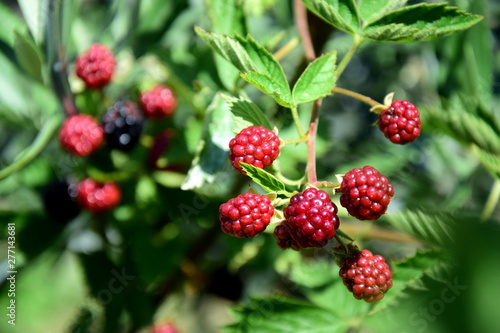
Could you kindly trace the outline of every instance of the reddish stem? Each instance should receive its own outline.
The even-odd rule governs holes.
[[[309,61],[313,61],[316,57],[309,29],[307,17],[307,11],[304,5],[301,0],[294,0],[295,18],[296,23],[304,46],[306,57]]]
[[[316,167],[315,146],[319,115],[319,111],[321,104],[322,100],[320,98],[314,102],[309,126],[307,134],[308,136],[308,183],[317,183]]]

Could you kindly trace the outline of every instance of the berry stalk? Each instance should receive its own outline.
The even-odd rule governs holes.
[[[367,96],[345,89],[337,87],[335,87],[331,89],[333,93],[338,93],[352,97],[361,101],[371,106],[377,106],[382,104],[378,102]]]

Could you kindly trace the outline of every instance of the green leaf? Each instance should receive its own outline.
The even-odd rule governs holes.
[[[193,159],[191,167],[181,187],[184,190],[195,190],[208,189],[207,185],[216,182],[217,178],[217,173],[222,170],[228,159],[228,143],[234,136],[232,129],[234,126],[229,108],[222,97],[216,93],[206,113],[203,126],[203,134],[198,146],[195,158]]]
[[[274,78],[262,73],[256,72],[248,72],[240,74],[243,79],[253,85],[266,94],[274,98],[278,104],[288,108],[291,108],[293,104],[291,94],[289,90],[285,91],[282,90],[283,87]]]
[[[39,1],[23,0],[19,0],[18,3],[24,18],[26,22],[33,37],[37,44],[41,45],[44,35],[44,26],[45,24],[53,13],[49,11],[48,1]]]
[[[344,332],[350,325],[346,322],[341,320],[329,311],[305,303],[284,299],[271,298],[273,299],[252,299],[247,305],[233,309],[233,315],[240,321],[224,328],[224,332],[229,333],[267,333],[271,332],[290,333],[303,332],[326,333],[339,333]]]
[[[335,65],[337,52],[334,50],[316,59],[311,63],[308,66],[299,78],[294,87],[292,92],[294,104],[298,104],[310,102],[329,95],[331,94],[331,90],[335,85],[336,78]]]
[[[2,29],[0,29],[0,40],[13,47],[14,41],[14,31],[23,31],[27,29],[22,20],[12,11],[6,6],[2,3],[0,3],[0,22],[2,22]]]
[[[204,1],[207,7],[207,11],[211,24],[213,32],[231,35],[235,33],[243,35],[246,34],[247,30],[245,24],[245,17],[243,11],[243,6],[236,0],[215,0],[211,1]],[[216,65],[220,80],[228,90],[235,90],[238,79],[238,71],[229,63],[219,55],[216,55],[215,60]],[[220,19],[222,17],[225,19]]]
[[[320,17],[328,23],[341,30],[351,34],[356,34],[360,28],[359,16],[356,4],[355,4],[354,0],[303,0],[303,2],[307,8]]]
[[[245,38],[236,35],[236,40],[243,46],[252,60],[258,72],[266,75],[272,78],[280,86],[279,93],[285,95],[290,93],[290,89],[285,75],[283,69],[276,59],[272,55],[272,54],[259,44],[249,35]]]
[[[262,169],[246,163],[240,162],[239,164],[246,173],[255,183],[259,184],[262,188],[268,192],[274,192],[281,193],[285,192],[285,186],[283,182],[282,182],[271,174],[267,172]]]
[[[237,98],[224,95],[221,95],[229,106],[232,114],[233,114],[233,119],[237,125],[237,132],[249,126],[262,126],[272,131],[273,127],[265,115],[260,108],[251,101],[243,97]]]
[[[40,82],[43,82],[42,73],[43,60],[41,52],[32,39],[19,33],[20,32],[15,32],[14,43],[14,50],[18,61],[21,67],[28,74]]]
[[[476,145],[473,145],[472,147],[477,156],[481,162],[492,175],[497,178],[500,179],[500,155],[498,155],[492,154],[480,148]]]
[[[371,22],[377,19],[382,16],[388,12],[405,5],[408,0],[361,0],[359,3],[359,10],[361,18],[366,22]]]
[[[401,302],[405,302],[408,297],[408,293],[414,292],[414,290],[428,290],[425,281],[429,279],[441,281],[445,279],[445,275],[451,267],[450,263],[451,259],[450,255],[446,252],[441,250],[417,250],[417,253],[412,257],[407,258],[400,262],[392,263],[393,282],[393,286],[387,293],[384,298],[383,302],[379,302],[370,313],[381,311],[396,306]],[[426,279],[423,279],[425,275]]]
[[[446,247],[454,244],[454,231],[457,225],[450,213],[425,213],[421,211],[406,211],[395,214],[391,214],[387,216],[389,223],[398,229],[414,237],[434,246],[442,246]]]
[[[206,42],[210,47],[242,72],[256,71],[257,70],[252,60],[243,46],[236,40],[226,35],[222,34],[209,33],[199,27],[195,27],[195,31],[202,40]]]
[[[364,27],[362,36],[367,39],[378,41],[388,41],[409,42],[423,40],[429,40],[441,37],[466,29],[480,21],[483,17],[462,11],[454,7],[450,7],[445,4],[427,4],[423,3],[403,8],[389,13]]]

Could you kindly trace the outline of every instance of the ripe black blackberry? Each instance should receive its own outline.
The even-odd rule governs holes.
[[[136,145],[139,140],[142,130],[144,118],[142,113],[138,106],[134,102],[128,101],[119,101],[109,108],[103,117],[103,126],[107,143],[110,148],[125,151],[130,151]]]
[[[42,199],[45,211],[50,218],[57,222],[65,223],[73,219],[80,213],[80,209],[76,202],[72,198],[70,185],[65,181],[59,181],[61,182],[56,182],[49,185],[42,191]]]

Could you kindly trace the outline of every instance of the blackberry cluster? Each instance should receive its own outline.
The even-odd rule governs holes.
[[[392,278],[392,274],[389,267],[381,255],[374,255],[366,249],[361,251],[356,250],[341,261],[339,274],[349,291],[353,293],[354,297],[359,300],[363,300],[370,303],[381,300],[385,294],[393,285]]]
[[[105,86],[111,81],[115,68],[116,60],[115,62],[114,54],[104,45],[95,43],[84,53],[77,57],[75,65],[76,74],[85,82],[87,87],[93,89],[99,89]]]
[[[280,139],[274,132],[261,126],[251,126],[244,129],[231,140],[229,144],[230,151],[229,154],[229,158],[232,165],[235,170],[240,173],[245,174],[239,163],[242,162],[252,165],[259,168],[265,168],[271,165],[278,156],[280,152]]]
[[[102,119],[106,140],[109,147],[115,149],[125,151],[129,151],[137,145],[142,131],[144,118],[140,109],[134,102],[128,101],[121,101],[116,103],[107,110]]]
[[[101,127],[91,115],[79,114],[67,118],[60,129],[59,136],[59,140],[63,148],[70,153],[79,156],[87,156],[99,149],[103,141],[104,137],[103,129]]]
[[[343,193],[340,198],[341,205],[346,208],[349,214],[361,220],[375,220],[385,213],[392,197],[394,194],[394,189],[392,185],[385,176],[381,175],[376,169],[370,166],[365,166],[362,168],[355,168],[345,174],[339,191]]]
[[[340,222],[337,213],[337,208],[331,200],[326,192],[313,188],[309,188],[303,192],[295,195],[290,200],[290,204],[284,209],[284,215],[286,220],[276,227],[274,235],[282,249],[290,248],[294,249],[312,247],[322,247],[326,245],[328,241],[335,236],[335,231],[339,226]]]
[[[271,204],[270,199],[266,196],[253,193],[245,193],[234,198],[223,204],[219,208],[219,218],[221,223],[221,227],[224,232],[235,237],[244,238],[254,237],[258,234],[263,232],[269,224],[274,213],[274,208]]]
[[[378,124],[380,129],[389,140],[394,143],[403,145],[412,142],[417,139],[420,134],[421,128],[421,124],[419,112],[415,106],[406,100],[394,100],[389,107],[383,110],[382,111],[379,116],[379,120]]]

